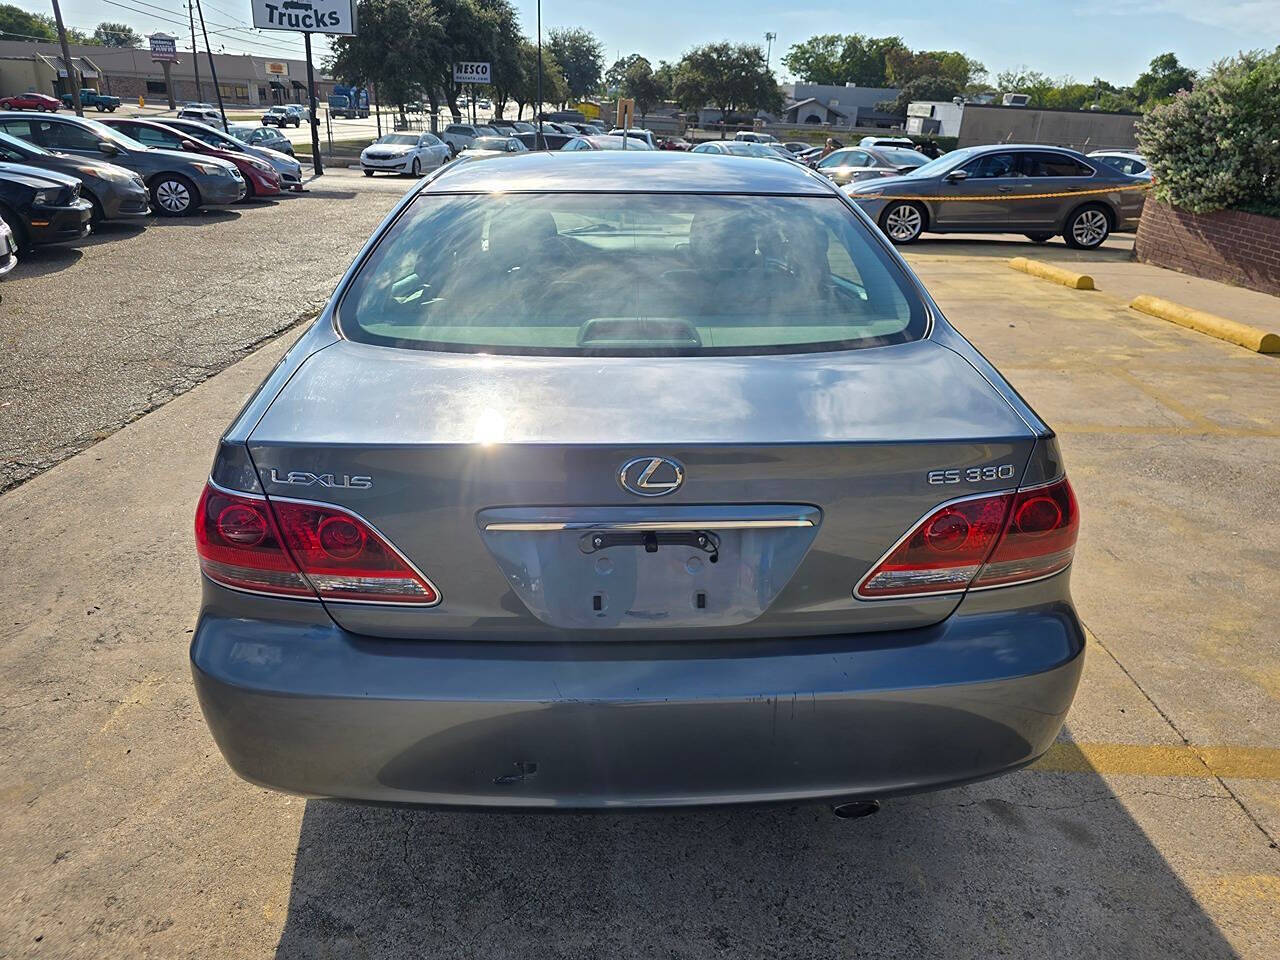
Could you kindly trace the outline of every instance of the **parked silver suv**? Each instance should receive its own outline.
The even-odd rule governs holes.
[[[1041,243],[1060,233],[1071,247],[1089,249],[1101,245],[1112,231],[1136,229],[1147,184],[1067,148],[1001,144],[958,149],[933,160],[906,175],[851,184],[843,190],[878,224],[895,244],[913,243],[925,232],[1015,232]]]

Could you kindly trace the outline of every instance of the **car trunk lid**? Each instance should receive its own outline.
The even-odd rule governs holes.
[[[971,365],[943,345],[927,341],[841,352],[747,356],[636,358],[497,356],[398,349],[341,341],[310,356],[280,392],[249,437],[250,452],[268,496],[336,503],[360,515],[400,549],[440,589],[444,602],[428,610],[329,602],[333,619],[354,632],[383,636],[482,639],[645,638],[787,636],[916,627],[945,618],[957,601],[955,595],[871,602],[854,599],[853,586],[916,520],[945,499],[1016,486],[1036,439],[1027,425]],[[634,489],[649,461],[658,462],[647,497]],[[671,464],[683,472],[678,488],[665,489]]]

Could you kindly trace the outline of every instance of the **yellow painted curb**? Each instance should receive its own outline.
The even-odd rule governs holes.
[[[1013,269],[1078,290],[1091,290],[1095,289],[1093,278],[1086,274],[1081,274],[1040,262],[1021,257],[1010,259],[1009,266]]]
[[[1280,334],[1267,332],[1255,327],[1149,295],[1142,295],[1135,298],[1128,306],[1132,309],[1186,327],[1216,338],[1239,345],[1257,353],[1280,353]]]

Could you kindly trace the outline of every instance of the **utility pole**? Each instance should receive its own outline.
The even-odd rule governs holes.
[[[52,0],[58,35],[67,76],[67,82],[70,89],[73,108],[77,116],[83,117],[83,109],[79,92],[79,85],[71,58],[66,32],[58,0]]]
[[[546,148],[541,127],[542,88],[543,72],[541,38],[541,0],[537,1],[537,105],[534,116],[535,134],[535,149],[540,150]]]
[[[323,165],[320,152],[318,121],[318,109],[315,91],[315,83],[312,59],[311,32],[304,32],[304,43],[307,71],[307,78],[312,148],[313,177],[323,176]],[[356,91],[352,90],[352,97],[356,97]],[[356,112],[358,115],[358,104]]]
[[[766,67],[768,69],[770,65],[771,55],[771,46],[773,41],[777,36],[775,32],[766,32],[764,36],[767,42]]]
[[[198,61],[198,48],[196,42],[196,37],[194,27],[194,8],[192,2],[188,2],[189,21],[191,37],[192,51],[192,60],[195,82],[197,89],[197,101],[203,101],[203,94]]]
[[[198,15],[200,20],[209,62],[210,71],[223,123],[225,129],[229,128],[225,112],[221,91],[217,81],[216,68],[208,39],[207,29],[203,15],[200,0],[195,0]]]

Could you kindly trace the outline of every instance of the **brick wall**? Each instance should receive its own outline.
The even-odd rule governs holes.
[[[1193,275],[1280,296],[1280,218],[1235,211],[1222,211],[1210,214],[1194,214],[1157,201],[1154,197],[1147,196],[1136,239],[1137,260]]]

